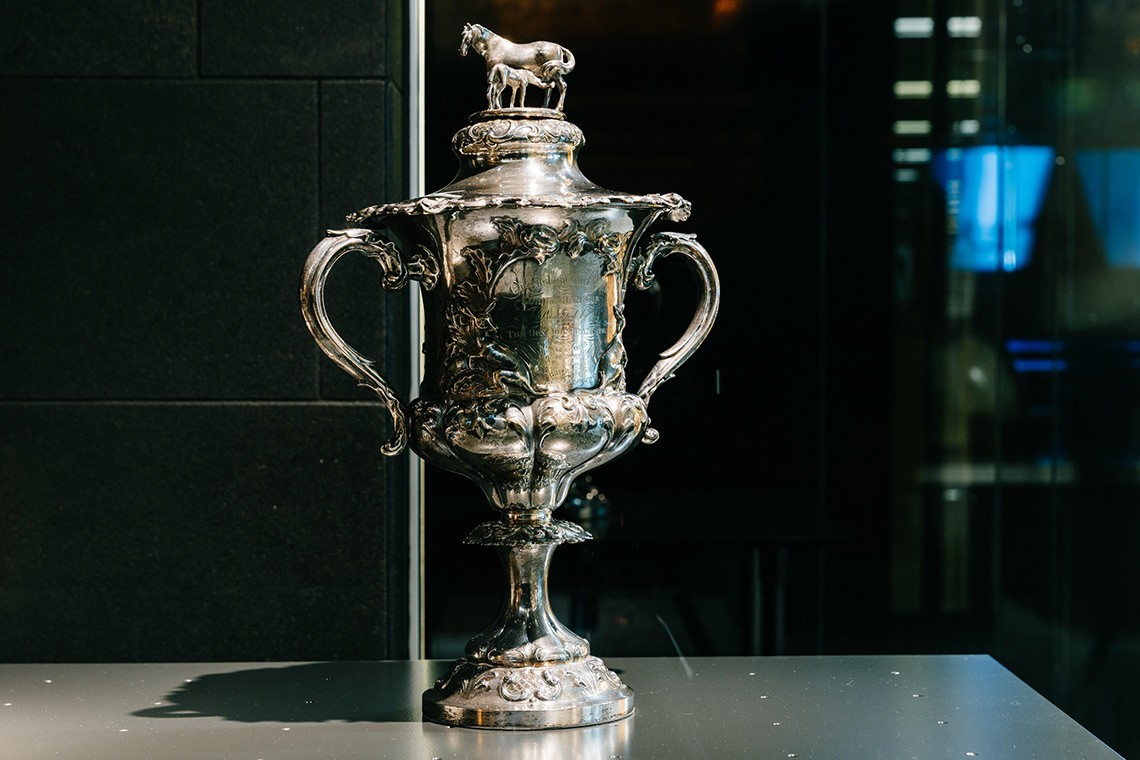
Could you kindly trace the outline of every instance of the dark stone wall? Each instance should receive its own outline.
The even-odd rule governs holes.
[[[7,661],[297,660],[406,657],[406,541],[407,455],[385,460],[377,449],[389,430],[386,411],[318,351],[299,314],[298,289],[303,260],[327,228],[343,227],[347,212],[406,195],[404,4],[390,0],[282,1],[269,6],[247,0],[125,0],[112,3],[44,0],[0,5],[0,619],[0,659]],[[384,294],[367,262],[344,261],[329,280],[330,312],[348,342],[370,357],[401,391],[407,389],[407,297]]]

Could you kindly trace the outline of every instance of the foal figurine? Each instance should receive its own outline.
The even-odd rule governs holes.
[[[536,76],[546,90],[545,107],[549,107],[554,88],[558,89],[559,97],[554,110],[563,111],[567,86],[564,76],[575,68],[575,57],[567,48],[555,43],[544,41],[516,44],[477,24],[465,24],[461,39],[460,54],[466,56],[471,49],[485,59],[489,82],[491,82],[493,69],[500,64],[504,64],[516,70],[524,70]]]
[[[533,85],[548,90],[555,85],[553,81],[545,81],[529,70],[513,68],[500,62],[492,67],[488,76],[489,83],[487,92],[488,104],[489,109],[502,109],[502,96],[505,89],[510,87],[511,93],[509,108],[525,107],[525,98],[528,85]]]

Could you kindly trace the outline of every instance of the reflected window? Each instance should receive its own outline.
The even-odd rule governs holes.
[[[981,91],[981,84],[979,80],[975,79],[956,79],[947,81],[946,90],[949,97],[956,98],[975,98],[979,96]]]
[[[955,16],[947,19],[947,31],[950,37],[969,38],[974,38],[981,36],[982,24],[982,19],[977,16]]]
[[[932,37],[934,28],[934,22],[932,17],[901,17],[894,20],[894,27],[895,35],[899,38],[927,38]]]
[[[1014,270],[1022,268],[1029,262],[1034,244],[1034,229],[1054,163],[1054,149],[1049,146],[1007,146],[981,145],[935,151],[932,166],[935,177],[946,195],[946,209],[956,230],[951,256],[951,267],[958,270],[977,271]]]
[[[1088,206],[1104,253],[1110,266],[1140,268],[1140,148],[1114,148],[1110,149],[1081,149],[1076,152],[1078,170]]]
[[[893,90],[896,97],[901,98],[929,98],[933,90],[933,83],[929,80],[901,80],[894,83]]]

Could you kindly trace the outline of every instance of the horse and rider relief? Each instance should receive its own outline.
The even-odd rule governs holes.
[[[459,51],[464,57],[472,49],[485,59],[488,83],[487,95],[488,109],[526,108],[525,102],[528,85],[545,91],[544,108],[549,108],[555,88],[560,95],[554,110],[563,111],[567,86],[564,76],[572,71],[575,65],[574,55],[567,49],[556,43],[541,41],[520,44],[512,42],[477,24],[465,24]],[[503,96],[510,90],[508,105],[503,106]]]

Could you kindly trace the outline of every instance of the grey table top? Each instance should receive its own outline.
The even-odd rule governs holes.
[[[448,664],[441,661],[272,663],[98,664],[0,664],[0,759],[155,760],[198,758],[248,760],[518,758],[671,759],[791,758],[839,760],[961,758],[1016,760],[1020,758],[1116,758],[1120,756],[987,655],[807,657],[607,658],[607,662],[635,692],[635,713],[623,721],[586,728],[528,731],[449,728],[420,721],[420,695]]]

